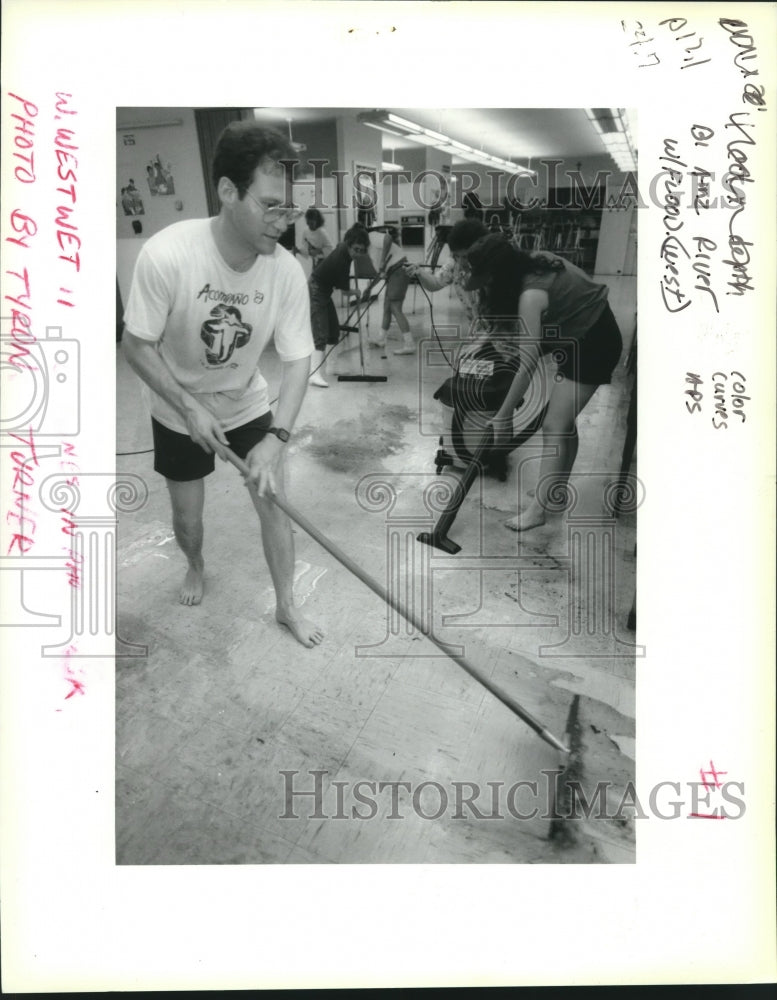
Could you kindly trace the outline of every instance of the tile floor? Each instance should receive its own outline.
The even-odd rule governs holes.
[[[527,863],[634,860],[620,849],[562,848],[549,839],[550,821],[542,809],[530,820],[513,814],[533,811],[513,788],[520,781],[544,782],[543,773],[559,768],[561,756],[299,528],[295,528],[297,600],[327,631],[323,645],[307,651],[274,623],[272,590],[253,511],[237,471],[221,463],[208,483],[205,519],[206,596],[201,606],[189,609],[176,603],[185,564],[172,537],[165,484],[151,469],[151,436],[137,381],[117,350],[118,472],[143,476],[150,494],[142,508],[119,519],[117,634],[125,654],[117,658],[116,699],[117,800],[116,855],[118,864]],[[420,348],[418,358],[365,348],[367,370],[389,376],[385,383],[341,382],[309,389],[289,448],[289,502],[382,585],[390,588],[438,638],[458,648],[481,673],[495,681],[561,739],[575,694],[602,706],[625,751],[620,762],[633,774],[635,635],[625,627],[635,587],[635,514],[603,519],[603,491],[619,472],[631,382],[624,365],[634,334],[636,278],[607,279],[626,345],[613,385],[599,389],[579,420],[581,445],[573,482],[580,496],[566,523],[517,536],[502,525],[518,506],[518,487],[536,477],[537,438],[511,455],[509,480],[476,482],[449,532],[462,549],[455,557],[413,541],[420,530],[429,530],[438,515],[426,506],[427,487],[455,482],[455,473],[436,474],[437,416],[432,394],[446,376],[431,338],[429,307],[421,291],[408,293],[406,308]],[[458,322],[458,300],[445,289],[433,298],[435,323],[444,329]],[[361,372],[357,337],[351,333],[335,359],[340,371]],[[279,364],[271,348],[264,359],[271,388],[277,384]],[[374,333],[380,321],[380,303],[367,317]]]

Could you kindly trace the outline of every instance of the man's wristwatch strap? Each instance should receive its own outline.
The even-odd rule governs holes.
[[[273,434],[280,440],[284,443],[288,442],[290,437],[290,432],[285,429],[272,426],[268,428],[267,432]]]

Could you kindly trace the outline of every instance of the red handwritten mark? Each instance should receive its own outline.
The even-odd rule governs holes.
[[[711,760],[708,771],[701,767],[699,773],[700,775],[701,783],[708,795],[711,792],[722,787],[722,782],[719,781],[719,777],[728,773],[727,771],[718,771]],[[727,818],[725,812],[718,814],[717,809],[711,814],[704,814],[695,812],[689,813],[689,818],[700,818],[717,820],[721,820]]]
[[[85,685],[73,677],[67,677],[67,679],[72,686],[72,690],[65,696],[65,700],[67,700],[76,694],[80,694],[84,695],[86,692]]]
[[[66,567],[68,571],[68,583],[70,587],[81,588],[80,568],[84,561],[83,556],[74,549],[72,539],[76,536],[77,524],[74,512],[67,507],[61,507],[61,531],[71,540],[70,544],[63,547],[68,556]],[[85,695],[86,687],[75,671],[71,662],[71,657],[77,654],[77,647],[71,644],[65,651],[65,679],[70,686],[70,691],[64,696],[67,701],[75,695]],[[64,481],[68,486],[77,487],[79,466],[76,461],[77,457],[73,443],[62,441],[64,456],[59,463],[61,469],[73,473]]]
[[[727,771],[717,771],[714,766],[711,760],[710,762],[710,770],[706,771],[704,769],[700,769],[700,775],[703,786],[708,790],[722,787],[722,783],[718,779],[719,775],[724,775],[728,773]],[[712,782],[708,783],[704,775],[712,775]]]
[[[65,651],[65,679],[71,685],[71,689],[63,700],[67,700],[77,694],[85,695],[86,691],[85,685],[78,678],[70,661],[71,657],[77,653],[77,647],[71,644]]]
[[[12,488],[16,510],[6,511],[6,524],[11,517],[16,518],[19,530],[14,533],[8,546],[7,554],[11,553],[16,546],[22,556],[31,550],[35,540],[36,521],[26,504],[31,498],[31,492],[27,492],[34,484],[34,476],[29,465],[39,466],[33,431],[30,429],[26,438],[14,433],[9,435],[30,450],[29,454],[24,450],[11,451],[11,459],[14,469],[14,475]]]
[[[36,179],[34,167],[34,124],[33,120],[38,114],[38,109],[35,104],[9,91],[8,96],[19,102],[21,114],[12,112],[10,116],[18,122],[14,127],[14,148],[13,157],[22,162],[15,166],[14,174],[17,180],[26,184],[33,183]]]
[[[72,543],[67,546],[62,546],[69,556],[66,565],[68,572],[68,584],[74,588],[80,588],[81,584],[80,570],[83,563],[83,555],[74,550]],[[71,539],[75,536],[76,526],[75,513],[68,508],[60,507],[62,525],[61,531]],[[67,467],[76,473],[80,470],[76,462],[63,459],[59,464],[62,469]],[[62,442],[66,456],[76,457],[74,446],[70,443]],[[79,481],[78,476],[74,474],[69,476],[65,482],[68,486],[77,487]]]
[[[12,228],[18,235],[15,237],[6,237],[6,242],[8,242],[26,249],[30,249],[30,244],[26,238],[33,237],[37,234],[38,226],[33,218],[17,208],[12,211],[10,218]]]
[[[16,295],[4,294],[4,301],[11,304],[11,321],[10,340],[14,353],[9,355],[8,361],[11,366],[18,371],[28,370],[33,371],[37,369],[25,359],[30,357],[30,352],[25,345],[36,342],[36,338],[32,328],[30,313],[32,308],[31,299],[30,277],[26,267],[19,271],[6,270],[6,275],[16,279],[22,286],[21,290],[14,289]]]
[[[77,201],[77,175],[78,159],[76,155],[80,147],[75,143],[75,132],[70,128],[57,127],[54,141],[57,164],[57,177],[64,186],[57,187],[56,191],[66,196],[71,204],[58,205],[55,227],[57,243],[60,250],[59,260],[72,264],[78,273],[80,270],[80,250],[83,242],[78,234],[78,226],[70,219]],[[55,118],[61,119],[62,114],[75,115],[77,110],[67,107],[68,99],[73,98],[71,94],[58,92],[56,107],[58,114]],[[68,306],[74,305],[71,301],[58,299],[59,303]],[[72,294],[69,289],[59,288],[67,294]]]

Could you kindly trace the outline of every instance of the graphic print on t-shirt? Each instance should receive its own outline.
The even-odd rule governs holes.
[[[211,310],[209,319],[203,323],[200,335],[206,346],[206,359],[209,365],[216,366],[225,365],[231,358],[235,350],[247,344],[251,336],[252,326],[243,322],[240,310],[233,306],[218,305]]]

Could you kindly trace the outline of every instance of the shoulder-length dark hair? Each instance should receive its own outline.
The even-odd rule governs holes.
[[[324,224],[324,218],[321,212],[316,207],[310,207],[305,214],[305,220],[309,228],[314,222],[317,228],[323,228]]]
[[[480,291],[480,313],[483,318],[497,322],[514,322],[517,318],[519,300],[523,290],[526,277],[531,274],[539,274],[563,270],[564,265],[562,259],[541,253],[530,254],[509,244],[507,252],[500,254],[491,271],[489,282]]]

